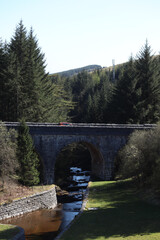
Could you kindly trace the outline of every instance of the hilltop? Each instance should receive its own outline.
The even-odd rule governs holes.
[[[50,74],[53,75],[58,74],[58,75],[66,77],[70,77],[79,73],[83,71],[92,72],[95,70],[101,69],[103,68],[99,65],[89,65],[84,67],[78,68],[77,68],[65,71],[59,72],[54,74]]]

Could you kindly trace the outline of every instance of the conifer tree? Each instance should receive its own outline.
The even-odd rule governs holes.
[[[100,82],[99,87],[100,97],[98,105],[99,113],[99,122],[106,122],[106,120],[108,119],[108,115],[111,113],[108,113],[108,107],[111,101],[111,100],[113,93],[114,87],[114,83],[110,80],[109,79],[109,75],[107,71],[105,74],[103,72],[100,76],[101,81]]]
[[[137,93],[135,90],[136,83],[135,74],[135,64],[133,59],[131,55],[131,57],[128,62],[121,70],[121,75],[120,73],[119,79],[116,84],[116,89],[115,87],[113,98],[110,107],[111,111],[109,112],[111,113],[110,117],[112,122],[117,123],[134,123],[137,121],[135,116],[135,112],[137,105],[137,99],[136,95]]]
[[[31,28],[27,41],[27,58],[25,70],[25,92],[27,93],[26,97],[27,101],[27,106],[25,110],[25,114],[24,116],[27,121],[43,121],[44,115],[44,104],[46,105],[45,107],[47,108],[45,97],[48,96],[45,92],[44,86],[43,86],[45,81],[47,81],[47,75],[45,71],[45,65],[44,54],[42,54],[40,49],[38,46],[38,42],[36,38],[33,34],[33,32],[32,28]]]
[[[49,117],[48,115],[48,111],[45,112],[45,115],[49,121],[56,122],[66,121],[70,121],[69,112],[72,108],[73,109],[75,104],[72,101],[71,83],[72,79],[63,77],[57,74],[53,74],[55,75],[49,75],[48,78],[48,83],[51,87],[50,90],[52,94],[47,94],[49,95],[45,98],[49,97],[48,100],[49,104],[48,105],[49,110],[50,108]]]
[[[84,101],[87,100],[86,93],[87,90],[88,92],[88,85],[89,77],[87,73],[87,72],[84,71],[78,74],[78,75],[74,77],[74,82],[73,80],[72,88],[73,100],[76,104],[74,108],[70,113],[71,117],[72,118],[74,122],[81,122],[85,121],[82,119],[85,117],[84,108],[86,102]]]
[[[151,47],[149,45],[147,41],[146,42],[144,46],[140,51],[138,54],[138,58],[136,61],[136,79],[137,83],[136,86],[136,90],[138,94],[137,118],[139,123],[153,123],[157,122],[160,118],[160,78],[158,66],[157,61],[154,57],[152,53]]]
[[[8,97],[7,90],[8,90],[6,85],[7,77],[7,54],[5,49],[5,45],[0,41],[0,118],[3,122],[7,117],[8,107]]]
[[[24,185],[28,185],[29,186],[38,184],[40,180],[39,177],[40,174],[37,169],[38,169],[39,165],[39,160],[37,155],[35,151],[34,152],[33,142],[31,137],[29,133],[29,129],[24,120],[23,119],[20,123],[20,125],[18,130],[18,134],[17,145],[18,143],[17,152],[17,157],[19,161],[20,167],[20,180]]]
[[[8,74],[7,84],[8,86],[8,91],[10,94],[10,102],[9,109],[10,115],[8,120],[12,121],[16,121],[23,116],[25,110],[27,105],[25,87],[25,70],[27,58],[27,32],[21,20],[20,22],[16,29],[15,34],[12,38],[8,48],[9,57]]]

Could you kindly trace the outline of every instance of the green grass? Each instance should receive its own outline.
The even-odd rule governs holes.
[[[19,232],[19,229],[17,227],[10,225],[6,225],[0,224],[0,240],[8,240],[10,239]]]
[[[64,233],[60,240],[102,240],[106,239],[113,240],[156,240],[160,239],[160,207],[158,206],[152,205],[139,199],[133,184],[132,181],[121,181],[117,182],[94,182],[90,184],[89,196],[89,200],[87,204],[86,208],[82,215],[76,220],[68,231]]]

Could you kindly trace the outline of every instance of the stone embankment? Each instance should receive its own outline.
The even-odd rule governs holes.
[[[56,207],[57,203],[57,200],[55,188],[54,186],[51,190],[46,191],[27,197],[22,198],[18,200],[14,200],[10,203],[8,203],[0,205],[0,220],[9,218],[21,215],[25,213],[34,211],[39,209],[48,208],[52,208]]]

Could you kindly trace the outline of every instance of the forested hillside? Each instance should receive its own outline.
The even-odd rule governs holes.
[[[32,27],[28,33],[21,20],[18,25],[12,38],[9,43],[0,42],[0,120],[5,121],[17,121],[23,118],[27,121],[40,122],[54,122],[65,121],[78,122],[121,123],[155,123],[159,121],[160,117],[160,56],[154,56],[152,50],[147,41],[135,58],[131,57],[127,63],[115,66],[115,79],[113,76],[113,68],[102,68],[98,65],[93,65],[71,72],[71,76],[65,76],[62,74],[55,74],[49,75],[46,71],[45,57],[38,45],[38,41],[34,35]],[[95,67],[99,69],[92,71]]]
[[[56,75],[51,76],[51,78],[54,83],[58,83],[63,86],[68,95],[75,104],[74,108],[69,111],[69,116],[73,122],[78,122],[121,123],[155,123],[159,121],[160,117],[160,56],[155,56],[152,54],[152,50],[147,41],[135,58],[131,56],[128,62],[115,67],[115,80],[113,77],[113,72],[112,68],[107,68],[99,70],[96,70],[92,73],[88,73],[83,71],[72,77],[63,77]]]
[[[68,77],[70,77],[79,73],[83,71],[92,72],[95,70],[101,69],[103,68],[99,65],[89,65],[84,67],[78,68],[77,68],[65,71],[60,72],[56,73],[61,76]],[[53,73],[52,75],[54,75]]]

